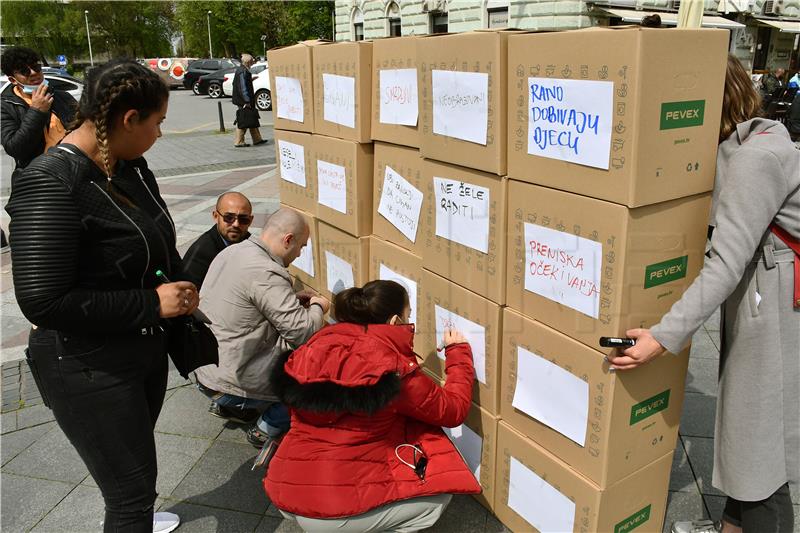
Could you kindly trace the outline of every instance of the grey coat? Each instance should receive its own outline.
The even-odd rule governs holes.
[[[229,246],[215,257],[210,266],[201,290],[200,308],[212,321],[211,328],[219,343],[219,367],[209,365],[197,369],[196,376],[202,384],[214,390],[242,397],[270,401],[278,401],[268,380],[272,368],[283,351],[296,348],[307,341],[322,326],[323,314],[321,308],[315,305],[307,309],[301,306],[292,287],[292,278],[279,259],[272,256],[258,237],[252,236],[235,246]]]
[[[743,501],[755,501],[767,498],[786,482],[800,480],[800,311],[793,308],[793,252],[768,230],[768,225],[774,221],[794,236],[800,237],[800,154],[781,123],[758,118],[738,125],[737,130],[719,146],[710,225],[714,227],[707,259],[699,275],[683,296],[652,330],[653,336],[672,353],[678,353],[700,326],[721,306],[721,351],[716,421],[713,484],[728,495]]]

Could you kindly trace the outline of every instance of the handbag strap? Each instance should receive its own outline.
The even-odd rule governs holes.
[[[769,227],[770,231],[794,252],[794,284],[793,307],[800,310],[800,239],[794,237],[786,230],[774,222],[772,222]]]

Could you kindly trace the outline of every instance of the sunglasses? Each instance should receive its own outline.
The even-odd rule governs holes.
[[[226,213],[222,213],[217,210],[215,210],[221,217],[226,224],[233,224],[237,219],[240,225],[249,225],[252,221],[254,217],[252,215],[240,214]]]
[[[42,64],[38,63],[36,64],[24,67],[17,71],[21,75],[27,77],[33,72],[40,73],[42,70]]]

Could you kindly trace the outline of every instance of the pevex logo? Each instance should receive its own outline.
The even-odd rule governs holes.
[[[633,530],[648,521],[650,517],[651,505],[647,505],[646,507],[620,522],[614,527],[614,533],[625,533]]]
[[[632,406],[629,425],[633,425],[655,414],[668,408],[669,404],[670,389],[665,390],[665,391]]]
[[[658,263],[646,266],[645,272],[644,287],[646,289],[680,279],[685,277],[688,263],[688,256],[683,256]]]
[[[697,101],[667,102],[661,104],[660,130],[664,130],[689,127],[699,126],[703,125],[705,100],[695,100]]]

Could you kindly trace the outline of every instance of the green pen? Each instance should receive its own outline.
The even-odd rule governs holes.
[[[194,318],[206,324],[212,324],[211,320],[201,311],[198,306],[191,314]],[[162,270],[159,269],[155,271],[155,276],[164,283],[171,283],[169,279]]]

